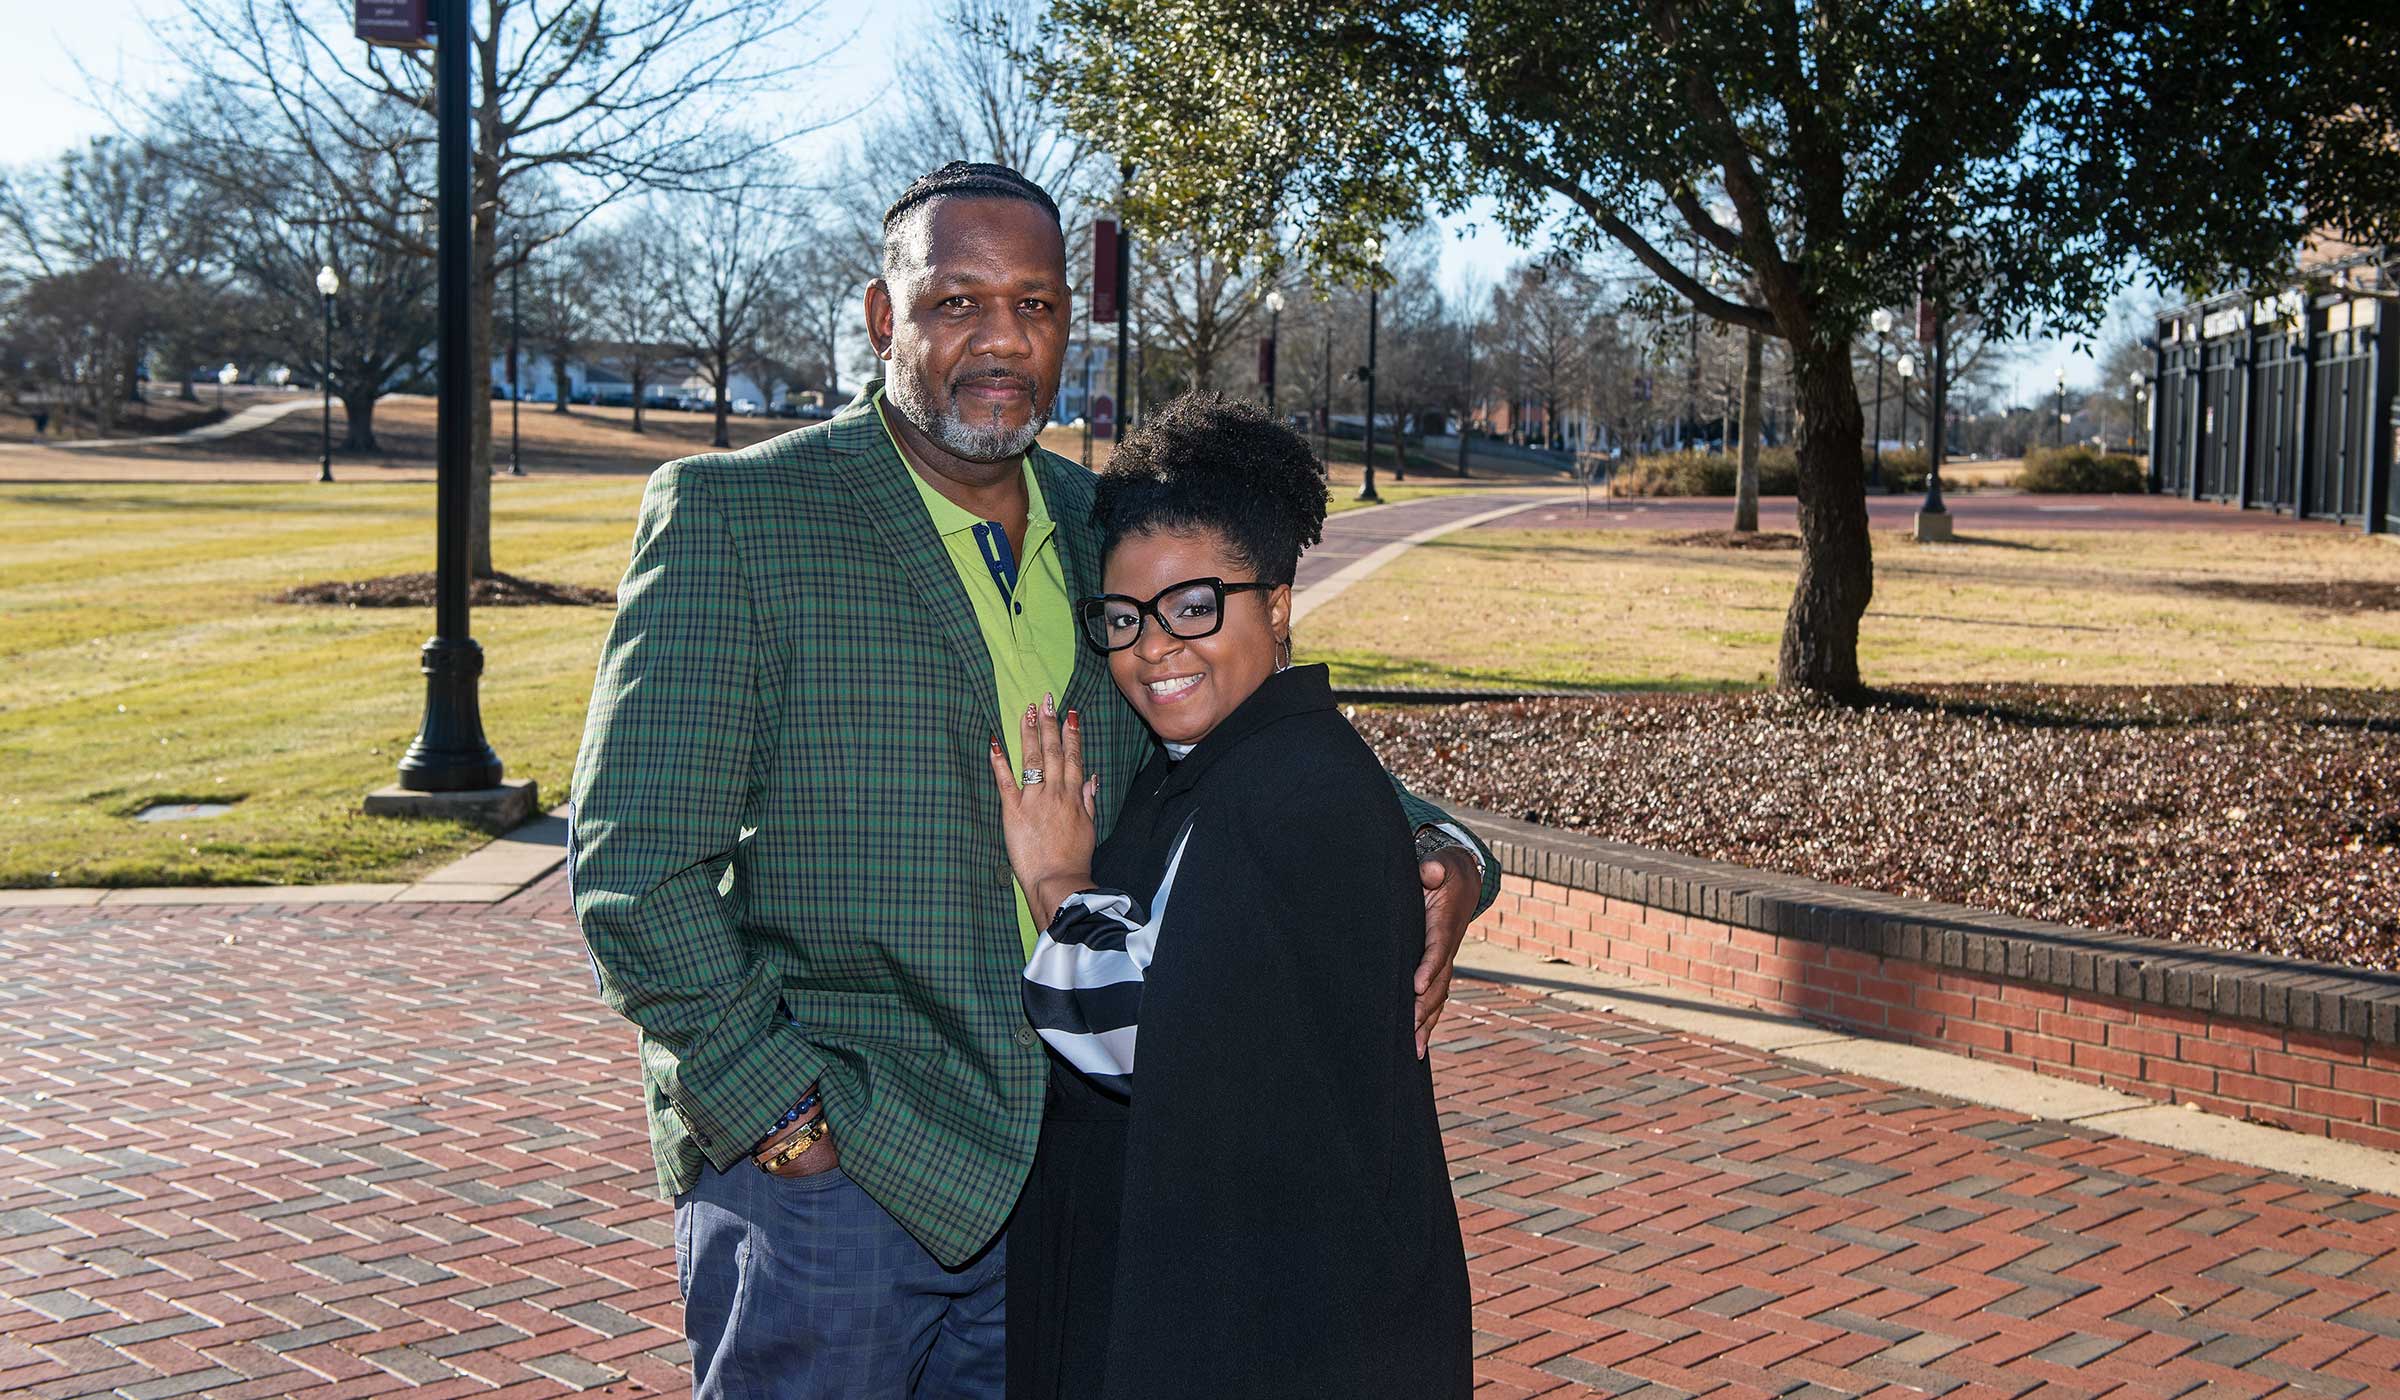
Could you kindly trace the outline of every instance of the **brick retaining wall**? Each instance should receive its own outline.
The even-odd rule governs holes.
[[[1472,932],[1496,945],[1778,1013],[2317,1135],[2400,1151],[2400,976],[2089,930],[1870,892],[1599,841],[1485,814],[1463,813],[1502,858],[1503,894]]]

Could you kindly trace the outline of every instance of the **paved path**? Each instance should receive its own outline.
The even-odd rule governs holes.
[[[295,398],[251,404],[219,421],[180,433],[148,436],[70,440],[58,439],[0,444],[1,450],[34,452],[65,451],[74,452],[129,447],[155,447],[203,443],[236,436],[268,425],[298,411],[319,406],[317,398]]]
[[[1329,516],[1320,543],[1303,554],[1297,569],[1293,622],[1298,620],[1416,545],[1450,532],[1480,525],[1505,525],[1526,511],[1567,499],[1554,493],[1538,494],[1516,491],[1486,491],[1472,488]]]
[[[0,910],[0,1395],[264,1397],[672,1394],[685,1387],[667,1208],[653,1197],[630,1033],[597,1000],[556,876],[497,906]],[[1490,983],[1465,983],[1436,1050],[1437,1080],[1475,1291],[1480,1395],[1819,1400],[1840,1396],[2242,1397],[2392,1395],[2400,1351],[2400,1202],[1907,1092]]]
[[[2357,531],[2357,526],[2318,520],[2300,521],[2276,514],[2160,496],[2087,496],[1967,493],[1950,493],[1944,498],[1959,535],[1971,537],[1981,532],[2041,530],[2256,530]],[[1594,495],[1588,514],[1578,501],[1496,523],[1492,528],[1569,529],[1721,530],[1731,528],[1733,498],[1660,498],[1613,500]],[[1909,531],[1921,495],[1869,497],[1868,506],[1871,529]],[[1789,497],[1762,499],[1760,522],[1762,530],[1796,532],[1796,503]]]

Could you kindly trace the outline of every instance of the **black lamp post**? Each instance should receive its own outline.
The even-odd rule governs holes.
[[[2054,446],[2063,448],[2063,435],[2068,416],[2064,406],[2064,373],[2061,369],[2056,375],[2057,409],[2057,426],[2054,432]]]
[[[1375,486],[1375,401],[1378,324],[1378,300],[1381,244],[1379,239],[1369,238],[1365,248],[1370,264],[1369,327],[1367,343],[1367,362],[1361,372],[1365,388],[1364,461],[1363,485],[1356,499],[1363,502],[1378,503],[1382,500]]]
[[[332,371],[332,354],[331,343],[334,298],[340,287],[340,277],[329,264],[320,268],[315,280],[321,299],[324,350],[320,376],[322,401],[321,422],[321,483],[332,483],[334,479],[331,468],[330,423],[330,383]]]
[[[1263,300],[1270,314],[1270,331],[1262,360],[1264,393],[1271,420],[1278,416],[1277,387],[1280,313],[1285,303],[1285,299],[1280,289],[1271,289]]]
[[[221,415],[223,409],[225,388],[238,381],[239,373],[237,366],[230,362],[220,368],[216,376],[218,385],[217,408]]]
[[[1888,310],[1879,308],[1871,314],[1871,323],[1877,337],[1876,360],[1876,397],[1874,413],[1874,442],[1871,459],[1869,485],[1878,490],[1883,490],[1885,485],[1881,470],[1881,410],[1884,393],[1883,377],[1885,352],[1888,334],[1893,324],[1893,317]]]
[[[1905,449],[1907,442],[1906,434],[1908,414],[1907,394],[1909,382],[1914,377],[1916,365],[1913,355],[1904,353],[1897,358],[1895,369],[1900,382],[1900,403],[1898,433]]]
[[[498,787],[504,767],[486,739],[480,717],[479,686],[484,654],[469,632],[468,560],[474,366],[471,357],[470,176],[468,134],[471,32],[466,0],[432,0],[430,8],[439,25],[436,61],[438,347],[436,632],[420,652],[427,693],[419,733],[398,765],[398,786],[411,792],[465,792]]]
[[[2128,451],[2138,453],[2140,449],[2138,434],[2146,419],[2146,376],[2138,368],[2129,374],[2129,383],[2133,390],[2132,415],[2128,425]]]

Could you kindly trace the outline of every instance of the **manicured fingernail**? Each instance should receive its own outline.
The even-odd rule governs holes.
[[[1066,715],[1066,723],[1071,726],[1079,726],[1079,712],[1070,708]]]

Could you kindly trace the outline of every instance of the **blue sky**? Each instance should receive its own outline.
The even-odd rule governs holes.
[[[171,83],[176,75],[157,27],[181,11],[175,0],[0,0],[0,32],[11,40],[0,47],[0,165],[15,166],[53,156],[70,144],[109,128],[91,96],[85,72],[104,82],[146,89]],[[809,68],[806,86],[794,98],[826,114],[855,111],[875,100],[886,82],[893,36],[910,30],[934,8],[931,0],[824,0],[811,24],[831,38],[857,35]],[[2063,368],[2071,385],[2093,382],[2092,359],[2076,353],[2072,342],[2053,340],[2024,345],[2006,374],[2019,388],[2009,397],[2022,403],[2049,392],[2055,373]],[[1469,237],[1461,221],[1452,224],[1443,259],[1443,279],[1453,289],[1476,274],[1492,282],[1519,254],[1486,221]],[[814,138],[830,150],[845,138],[838,126]]]

